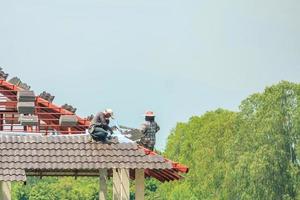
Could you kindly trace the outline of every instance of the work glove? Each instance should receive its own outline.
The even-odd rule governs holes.
[[[108,131],[112,134],[114,133],[111,127],[108,127]]]

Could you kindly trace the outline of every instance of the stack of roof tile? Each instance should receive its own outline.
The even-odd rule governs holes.
[[[33,102],[18,102],[17,105],[17,109],[19,114],[34,114],[35,108],[35,103]]]
[[[91,171],[103,168],[111,169],[112,168],[128,168],[133,169],[137,168],[144,169],[172,169],[171,163],[166,162],[162,156],[153,156],[148,155],[134,143],[102,144],[104,143],[92,141],[88,135],[53,136],[27,135],[28,136],[5,135],[0,135],[0,181],[22,181],[26,180],[25,171],[49,171],[53,172],[76,171]]]
[[[27,84],[23,82],[17,77],[14,77],[10,79],[9,82],[15,85],[16,85],[21,88],[25,90],[30,90],[31,86],[30,86]]]
[[[62,126],[76,126],[78,121],[77,116],[75,115],[61,115],[59,120],[59,124]]]
[[[35,95],[33,91],[19,91],[17,95],[17,100],[20,102],[35,102]]]
[[[24,115],[20,115],[18,121],[19,119],[20,124],[23,126],[34,126],[38,125],[38,117],[33,115],[29,116]]]
[[[33,91],[19,91],[17,95],[17,101],[18,99],[17,108],[19,113],[26,114],[34,114],[35,106],[35,95]]]
[[[56,97],[54,96],[49,93],[45,91],[44,91],[38,96],[50,102],[53,102],[54,99]]]
[[[67,104],[65,104],[61,106],[63,108],[73,113],[75,113],[77,109],[78,108],[72,107],[74,106]]]
[[[0,66],[0,79],[5,80],[7,79],[8,75],[8,74],[4,72],[2,68]]]

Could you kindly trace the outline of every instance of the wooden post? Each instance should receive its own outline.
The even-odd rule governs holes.
[[[138,200],[144,200],[144,169],[135,169],[135,199]]]
[[[121,200],[121,188],[120,186],[121,182],[120,169],[113,169],[113,200]]]
[[[129,200],[130,196],[129,187],[129,169],[113,169],[113,200]]]
[[[2,114],[0,114],[0,131],[3,131],[4,125],[4,115]]]
[[[11,183],[9,182],[0,181],[0,199],[3,200],[11,200]]]
[[[11,129],[12,132],[13,130],[14,118],[14,114],[12,114]]]
[[[99,200],[107,200],[107,181],[106,183],[107,179],[107,169],[100,169],[100,181],[99,196]]]
[[[129,185],[130,185],[129,178],[130,180],[129,175],[129,169],[121,169],[121,200],[129,200],[130,196]]]

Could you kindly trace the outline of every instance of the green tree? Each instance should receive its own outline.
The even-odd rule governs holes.
[[[190,171],[182,182],[163,184],[159,189],[160,195],[162,199],[206,199],[221,198],[223,183],[226,176],[226,172],[230,167],[231,156],[230,149],[234,140],[236,113],[220,109],[213,112],[209,112],[200,117],[192,117],[188,123],[179,123],[169,137],[165,155],[171,159],[176,160],[189,166]]]
[[[255,94],[243,101],[240,107],[241,110],[239,114],[237,140],[234,151],[237,157],[231,179],[231,183],[234,189],[230,191],[230,197],[237,199],[296,199],[299,192],[299,181],[296,174],[299,173],[299,153],[297,149],[299,142],[300,131],[299,127],[300,107],[300,85],[288,82],[282,82],[277,85],[266,88],[263,94]]]
[[[169,137],[165,154],[172,159],[187,164],[190,168],[190,172],[183,181],[170,184],[163,184],[158,188],[160,199],[267,199],[299,199],[300,187],[299,152],[300,120],[300,85],[287,82],[282,82],[276,85],[266,88],[264,92],[251,95],[241,103],[239,112],[235,113],[219,109],[213,112],[209,112],[200,117],[192,117],[188,123],[178,123]]]

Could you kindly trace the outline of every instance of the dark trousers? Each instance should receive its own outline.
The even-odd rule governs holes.
[[[141,141],[137,142],[138,144],[152,151],[154,150],[154,143],[149,143],[144,141]]]
[[[95,127],[92,133],[90,133],[90,134],[94,140],[99,141],[106,141],[108,134],[109,133],[102,128],[100,127]]]

